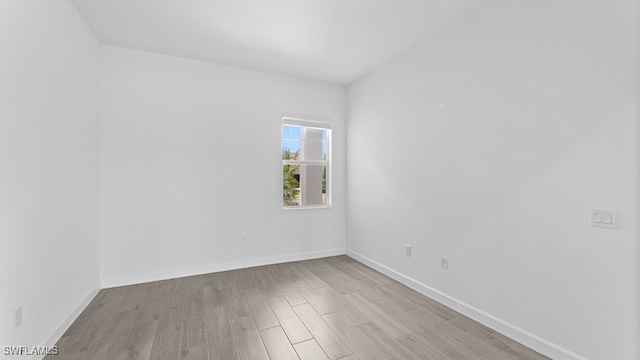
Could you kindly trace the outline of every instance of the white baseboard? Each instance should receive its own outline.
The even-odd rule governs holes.
[[[169,279],[223,271],[288,262],[305,260],[346,254],[344,248],[338,248],[327,250],[293,254],[240,261],[214,264],[156,272],[137,274],[123,277],[105,278],[102,279],[102,284],[104,288],[129,285]]]
[[[58,341],[71,325],[94,298],[102,287],[99,281],[91,286],[89,291],[86,291],[87,295],[67,313],[53,332],[42,345],[48,348],[52,348]],[[39,360],[43,359],[45,355],[33,355],[30,360]]]
[[[363,263],[417,291],[483,324],[518,342],[554,360],[588,360],[579,355],[516,326],[441,292],[429,286],[392,269],[356,252],[350,250],[346,250],[346,254],[354,259]]]

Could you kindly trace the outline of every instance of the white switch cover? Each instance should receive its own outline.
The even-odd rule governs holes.
[[[596,223],[602,223],[603,215],[602,213],[598,211],[597,213],[596,211],[593,217],[593,221]]]
[[[590,221],[592,227],[596,227],[608,229],[616,229],[617,225],[618,217],[615,211],[595,209],[591,209],[591,223]]]

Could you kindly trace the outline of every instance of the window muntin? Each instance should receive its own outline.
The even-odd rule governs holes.
[[[282,181],[283,185],[283,205],[284,209],[330,207],[331,203],[330,159],[331,139],[331,124],[326,122],[284,117],[282,128],[282,142],[281,146],[283,175]]]

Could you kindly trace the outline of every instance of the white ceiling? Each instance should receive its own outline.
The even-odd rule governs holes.
[[[482,4],[485,0],[71,0],[102,43],[115,45],[233,66],[342,84],[348,84],[374,70]]]

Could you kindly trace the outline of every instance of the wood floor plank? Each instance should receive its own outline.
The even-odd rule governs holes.
[[[319,262],[310,261],[307,265],[308,271],[312,272],[316,278],[317,278],[324,284],[333,288],[341,294],[347,294],[359,290],[360,288],[356,281],[349,282],[345,277],[343,277],[333,269],[326,264]]]
[[[411,317],[415,314],[403,310],[397,302],[388,300],[382,300],[372,304],[374,308],[378,309],[385,314],[397,324],[404,329],[409,330],[409,325],[415,320]],[[438,321],[438,325],[443,322]]]
[[[275,315],[282,327],[289,340],[293,344],[295,344],[312,338],[312,336],[296,313],[284,298],[283,296],[276,296],[268,299],[268,302]]]
[[[44,360],[83,360],[90,359],[92,355],[90,351],[86,351],[84,352],[65,355],[60,354],[56,355],[51,354],[44,357]]]
[[[91,318],[87,328],[81,333],[81,340],[74,345],[78,346],[77,350],[82,351],[86,350],[95,351],[104,339],[108,331],[109,331],[111,322],[115,320],[119,310],[120,301],[115,301],[111,302],[103,302],[96,310]]]
[[[393,359],[392,354],[387,353],[385,350],[375,346],[375,344],[358,329],[351,324],[340,313],[336,312],[325,315],[322,317],[331,327],[345,342],[358,357],[363,359],[378,360],[388,360]]]
[[[327,258],[327,262],[357,280],[361,280],[365,279],[372,284],[376,286],[380,286],[384,284],[383,282],[379,282],[376,278],[369,276],[370,271],[361,269],[360,267],[353,266],[350,262],[346,261],[347,256],[343,255],[344,256],[339,256]]]
[[[359,284],[358,286],[369,288],[374,288],[380,285],[367,276],[363,272],[358,269],[353,268],[344,263],[344,261],[336,257],[329,257],[331,258],[326,258],[326,262],[332,266],[343,276],[349,277],[354,280]]]
[[[497,332],[493,332],[491,336],[496,340],[491,342],[496,348],[501,350],[519,359],[528,360],[549,360],[549,358],[501,334]]]
[[[76,353],[84,352],[88,350],[87,342],[81,333],[76,335],[66,335],[62,337],[56,344],[60,356],[65,355],[70,355]]]
[[[388,300],[404,311],[410,311],[414,310],[419,309],[419,305],[411,301],[406,297],[395,291],[388,286],[383,285],[378,288],[383,295],[384,299]]]
[[[292,269],[300,276],[301,280],[305,281],[314,288],[325,286],[328,285],[323,281],[315,274],[310,269],[311,263],[307,262],[296,262],[291,264]]]
[[[290,262],[288,263],[283,263],[274,265],[277,266],[285,281],[291,282],[300,280],[304,280],[295,266],[296,262]],[[298,262],[296,263],[300,263],[304,264],[304,262]]]
[[[347,345],[319,315],[310,304],[302,304],[294,307],[294,309],[297,314],[321,347],[331,360],[334,360],[352,354],[352,350]]]
[[[183,278],[179,278],[169,279],[168,281],[167,288],[167,292],[184,292],[186,285],[185,277],[181,277]]]
[[[157,281],[148,283],[148,287],[147,291],[145,295],[145,301],[149,301],[157,299],[161,299],[167,291],[168,285],[169,280],[163,280],[161,281]]]
[[[212,360],[232,360],[239,359],[233,332],[226,308],[220,306],[206,313],[206,320],[208,332],[208,342],[210,358]]]
[[[437,302],[398,282],[394,282],[386,285],[386,288],[399,294],[420,306],[420,308],[429,311],[438,316],[445,321],[450,320],[458,316],[457,312]]]
[[[195,298],[200,298],[203,296],[204,284],[204,276],[200,275],[195,275],[197,276],[192,276],[184,278],[185,283],[185,287],[184,291],[185,293],[184,297],[185,301],[189,301]]]
[[[234,319],[231,319],[232,326],[238,349],[239,357],[242,360],[269,360],[269,358],[257,328],[251,316],[245,316]]]
[[[124,350],[125,345],[136,317],[138,314],[138,310],[133,310],[131,311],[119,312],[115,314],[112,320],[109,324],[105,333],[99,340],[96,347],[92,347],[93,355],[93,359],[98,360],[109,360],[118,358]]]
[[[488,344],[481,342],[475,342],[467,346],[471,354],[473,354],[480,359],[485,360],[520,360],[510,354],[495,348]],[[458,348],[453,351],[458,349]]]
[[[382,346],[388,353],[393,354],[393,357],[402,360],[422,360],[412,353],[395,339],[389,336],[372,323],[367,323],[356,327],[360,330],[360,331],[378,346]]]
[[[293,282],[287,282],[280,287],[280,291],[290,305],[293,306],[299,305],[307,302],[306,298],[298,291]],[[316,290],[323,288],[316,288]]]
[[[339,359],[340,360],[362,360],[359,357],[354,354],[350,354],[352,355],[349,355]]]
[[[256,288],[252,288],[243,290],[243,295],[246,300],[254,320],[259,330],[275,327],[280,325],[276,317],[273,313],[262,292]]]
[[[207,345],[207,339],[205,311],[201,296],[197,296],[185,301],[183,308],[182,330],[181,345],[181,353],[188,353],[193,349],[202,347]]]
[[[203,296],[205,300],[205,311],[209,312],[209,311],[225,305],[225,298],[226,298],[224,286],[224,279],[221,272],[219,273],[213,273],[204,275],[203,280],[204,287],[203,292]]]
[[[107,293],[102,300],[102,303],[104,303],[116,301],[121,301],[126,295],[128,289],[127,286],[120,286],[122,287],[117,287],[109,288]]]
[[[490,340],[492,338],[491,336],[495,331],[461,314],[460,315],[446,322],[450,325],[464,332],[478,338],[486,339]]]
[[[75,335],[82,334],[90,326],[90,322],[91,318],[98,310],[98,308],[102,306],[102,302],[104,298],[108,292],[108,289],[100,290],[88,305],[81,313],[76,320],[72,323],[63,336]]]
[[[242,317],[251,316],[251,312],[242,293],[242,290],[240,284],[233,280],[226,283],[225,288],[225,298],[224,303],[231,319]]]
[[[269,297],[279,295],[281,295],[280,288],[278,282],[278,276],[275,272],[273,266],[263,266],[258,268],[257,274],[259,281],[259,287],[265,296]]]
[[[209,355],[207,345],[202,345],[200,346],[181,350],[179,360],[209,360]]]
[[[300,360],[329,360],[329,359],[315,339],[312,339],[293,345],[297,353]]]
[[[156,333],[151,350],[149,360],[174,360],[178,359],[179,355],[179,347],[180,343],[181,331],[175,331],[167,333],[161,334]]]
[[[449,325],[445,323],[433,314],[423,309],[419,309],[407,313],[409,316],[409,321],[406,326],[411,329],[414,334],[442,353],[446,352],[463,345],[460,341],[456,340],[456,336],[452,336],[449,331],[443,331],[443,326],[449,327]]]
[[[158,323],[157,319],[151,321],[136,323],[131,330],[126,341],[122,352],[117,360],[149,360]]]
[[[142,324],[156,320],[157,321],[160,317],[160,312],[162,311],[162,307],[163,301],[159,298],[156,298],[149,300],[142,304],[140,304],[138,315],[135,320],[134,326]]]
[[[295,360],[299,359],[294,349],[290,343],[283,330],[280,326],[277,326],[259,331],[270,359]]]
[[[512,356],[512,355],[494,348],[490,345],[482,342],[474,342],[473,344],[466,346],[457,348],[444,354],[447,360],[464,360],[468,359],[491,360],[519,360],[522,358]]]
[[[139,304],[143,301],[146,295],[148,288],[148,284],[140,284],[138,285],[132,285],[127,287],[126,292],[122,299],[120,307],[120,311],[127,311],[136,310],[139,308]]]
[[[316,261],[317,265],[324,268],[326,272],[331,279],[338,279],[344,283],[350,291],[357,291],[368,288],[375,288],[377,284],[359,272],[350,271],[350,269],[344,266],[340,260],[334,257],[331,258],[321,259],[325,261]]]
[[[358,308],[347,301],[343,298],[341,294],[331,287],[326,286],[324,287],[316,288],[316,291],[322,295],[328,302],[351,322],[355,326],[370,322],[371,320],[362,313]]]
[[[442,360],[442,355],[439,351],[423,340],[413,334],[408,334],[397,338],[397,341],[414,354],[422,360]]]
[[[357,291],[364,299],[370,302],[374,302],[381,301],[385,299],[385,295],[381,288],[379,287],[365,287]]]
[[[356,307],[381,329],[386,332],[393,338],[408,334],[410,331],[404,326],[391,316],[367,301],[357,293],[343,295],[343,298]]]
[[[300,293],[313,307],[320,315],[324,315],[333,312],[337,311],[327,300],[318,293],[316,289],[315,289],[305,282],[299,281],[294,283],[295,286]]]
[[[396,282],[395,280],[375,270],[368,266],[361,263],[354,259],[353,259],[346,255],[342,255],[337,257],[339,259],[345,262],[350,267],[358,269],[363,273],[370,278],[379,285],[383,285]]]
[[[182,319],[184,304],[183,297],[184,299],[184,291],[171,291],[166,293],[162,301],[162,307],[159,316],[159,321],[157,329],[157,334],[163,334],[172,333],[176,331],[181,331],[183,326]]]

